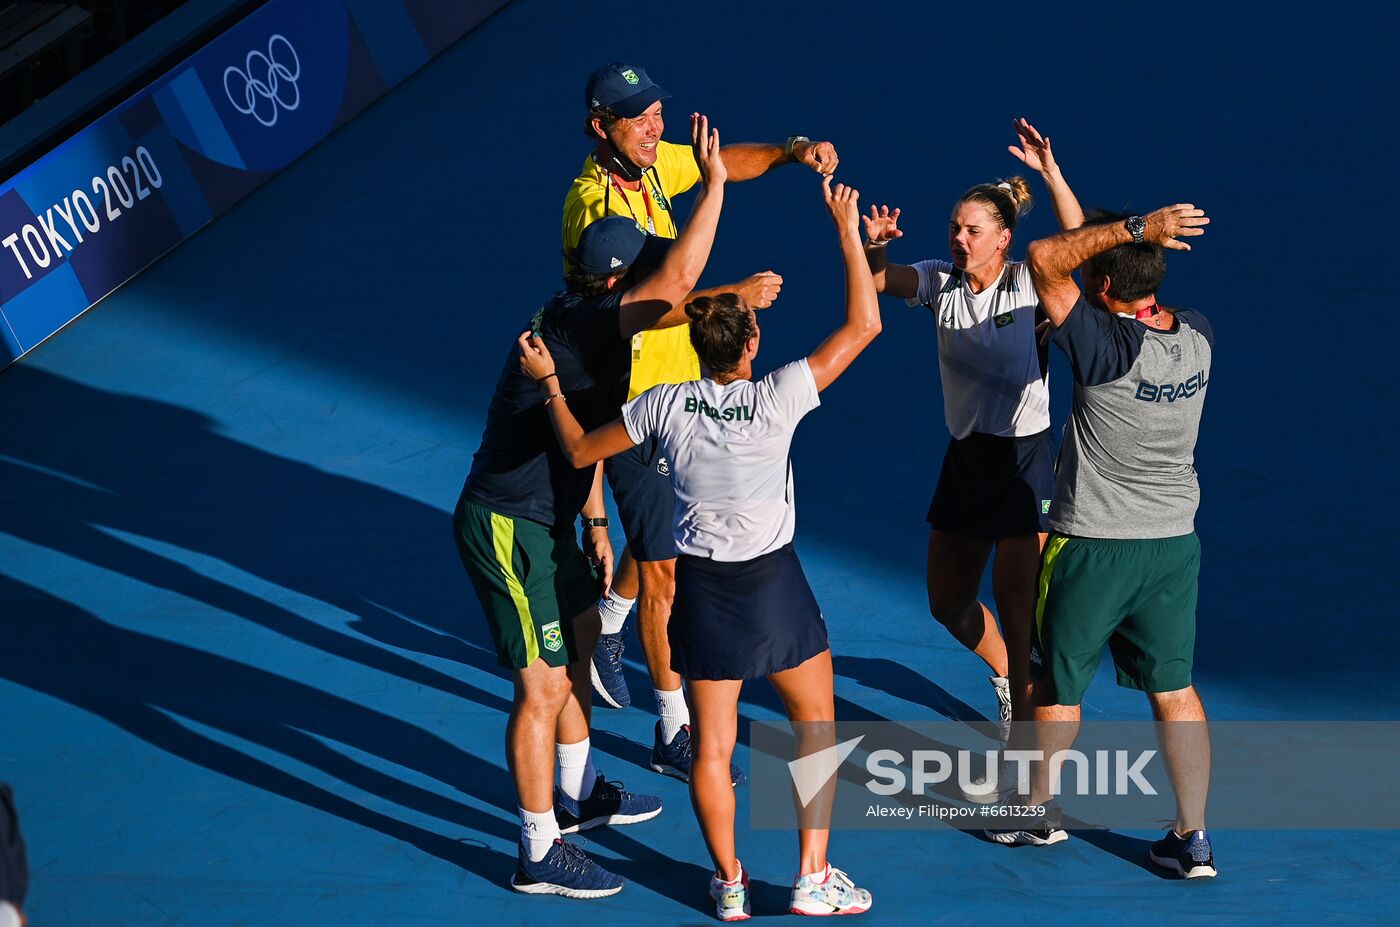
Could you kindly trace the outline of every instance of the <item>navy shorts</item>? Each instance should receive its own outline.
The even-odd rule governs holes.
[[[777,550],[746,562],[724,562],[684,555],[677,560],[675,598],[668,626],[672,669],[687,679],[725,680],[758,678],[797,666],[829,648],[826,624],[791,543]]]
[[[954,534],[994,540],[1048,532],[1049,510],[1054,485],[1055,455],[1049,429],[1034,436],[1004,437],[973,432],[965,439],[950,441],[927,518],[933,529]]]
[[[662,561],[675,559],[677,555],[674,536],[675,518],[675,496],[668,463],[660,451],[659,442],[653,437],[629,450],[605,460],[605,470],[618,511],[624,534],[633,558],[637,561]]]

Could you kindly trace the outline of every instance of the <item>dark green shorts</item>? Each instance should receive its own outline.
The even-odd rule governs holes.
[[[1162,539],[1126,540],[1077,538],[1052,535],[1045,548],[1040,569],[1031,665],[1033,676],[1053,679],[1057,705],[1078,705],[1098,667],[1105,644],[1110,648],[1120,686],[1152,692],[1173,691],[1191,686],[1201,543],[1194,534]]]
[[[591,568],[570,527],[555,529],[531,520],[499,514],[467,499],[459,502],[453,517],[454,535],[461,558],[487,619],[501,666],[522,670],[538,658],[555,667],[570,664],[577,659],[572,619],[597,601],[598,586]]]

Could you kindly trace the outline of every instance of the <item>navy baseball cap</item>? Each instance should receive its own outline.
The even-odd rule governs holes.
[[[589,111],[605,107],[621,118],[634,118],[640,115],[656,102],[671,96],[652,81],[641,67],[618,62],[609,64],[595,70],[589,77],[585,91],[585,103]]]
[[[574,264],[579,271],[589,274],[608,275],[633,264],[641,253],[649,237],[631,217],[609,216],[593,222],[584,229],[574,256]]]

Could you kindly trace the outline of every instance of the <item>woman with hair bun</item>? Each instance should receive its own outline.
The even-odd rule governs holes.
[[[735,856],[735,800],[729,769],[738,730],[737,705],[744,680],[766,676],[782,700],[797,737],[798,756],[808,756],[834,744],[833,669],[825,622],[794,550],[793,486],[789,453],[795,426],[819,404],[818,394],[836,380],[880,331],[878,300],[861,245],[858,191],[823,179],[824,199],[838,230],[845,271],[846,319],[812,354],[753,382],[751,368],[761,340],[756,315],[735,293],[699,298],[687,305],[692,343],[704,367],[702,380],[653,387],[623,406],[621,418],[585,434],[568,408],[567,397],[551,392],[553,361],[543,343],[526,332],[520,339],[522,370],[540,382],[560,444],[574,467],[585,467],[656,436],[670,465],[675,493],[675,538],[679,550],[675,602],[668,626],[673,668],[685,678],[696,722],[690,796],[715,868],[709,889],[721,921],[749,917],[748,875]],[[792,913],[819,915],[864,913],[872,897],[826,859],[834,778],[798,810],[800,862],[790,901]]]
[[[927,518],[931,526],[927,556],[927,585],[930,613],[962,644],[987,662],[998,702],[1000,738],[1008,740],[1012,718],[1028,719],[1030,632],[1038,564],[1047,533],[1055,454],[1049,431],[1048,355],[1037,328],[1044,319],[1026,263],[1008,259],[1016,221],[1032,206],[1031,190],[1022,177],[973,186],[955,202],[949,224],[950,261],[926,260],[910,265],[888,263],[887,245],[904,234],[898,227],[899,210],[873,206],[865,218],[867,259],[878,291],[930,309],[935,319],[946,422],[951,437]],[[1063,230],[1083,224],[1083,211],[1056,164],[1049,141],[1023,118],[1013,122],[1021,144],[1008,150],[1043,178]],[[994,549],[993,595],[1002,627],[978,597],[981,578]]]

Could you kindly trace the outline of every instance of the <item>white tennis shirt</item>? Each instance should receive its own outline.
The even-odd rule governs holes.
[[[806,358],[782,367],[758,381],[737,380],[721,386],[709,379],[654,386],[622,407],[622,420],[631,440],[639,444],[654,434],[669,465],[675,494],[674,534],[679,553],[726,562],[744,562],[776,550],[791,542],[796,528],[790,450],[794,429],[803,417],[821,402]]]
[[[919,280],[916,296],[906,302],[911,306],[923,304],[935,313],[946,423],[952,436],[960,440],[975,432],[1003,436],[1036,435],[1050,427],[1048,374],[1035,333],[1038,301],[1026,263],[1008,261],[998,282],[975,295],[968,287],[965,276],[949,262],[930,260],[913,265]]]

